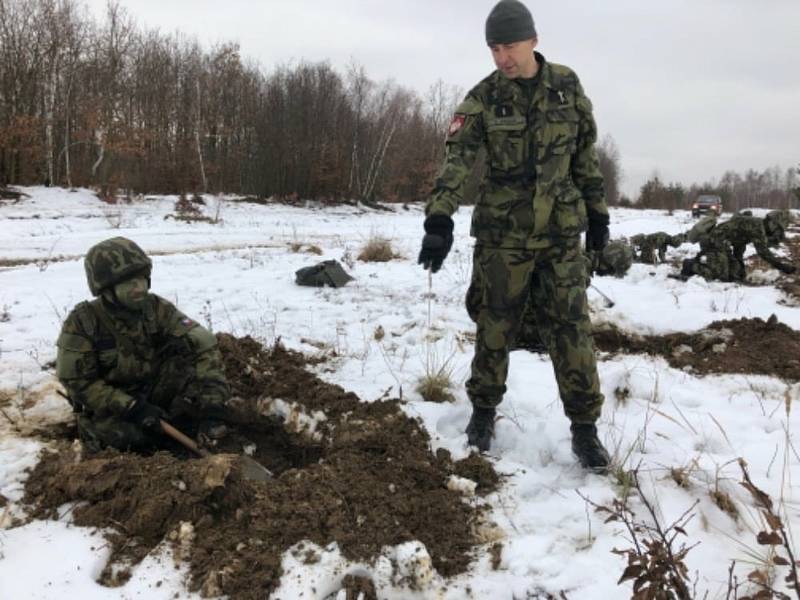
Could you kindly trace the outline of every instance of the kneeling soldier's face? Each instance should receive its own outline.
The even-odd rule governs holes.
[[[126,308],[130,310],[137,311],[141,310],[147,297],[149,288],[147,278],[141,276],[137,276],[119,283],[114,286],[114,292],[119,303]]]

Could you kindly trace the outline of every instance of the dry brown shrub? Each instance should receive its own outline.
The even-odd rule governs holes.
[[[358,254],[357,259],[363,262],[387,262],[398,257],[393,248],[390,240],[379,236],[373,236],[367,241]]]

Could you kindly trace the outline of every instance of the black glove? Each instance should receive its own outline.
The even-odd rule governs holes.
[[[680,273],[679,278],[685,281],[692,277],[694,275],[694,271],[693,267],[694,265],[695,259],[688,258],[683,260],[682,264],[682,268]]]
[[[601,252],[607,244],[609,240],[609,216],[602,214],[594,214],[589,217],[588,229],[586,233],[586,248],[588,251]]]
[[[454,223],[449,216],[438,214],[428,216],[425,220],[424,227],[426,234],[423,238],[418,260],[418,264],[422,264],[424,269],[429,269],[434,273],[440,269],[445,258],[452,247]]]
[[[191,416],[197,412],[196,406],[196,402],[193,398],[185,396],[181,396],[174,399],[171,403],[169,409],[169,418],[173,420],[185,416]]]
[[[168,418],[165,411],[158,406],[142,399],[136,401],[127,414],[128,419],[144,429],[159,433],[161,430],[160,420]]]
[[[786,263],[780,263],[776,265],[776,268],[785,274],[792,274],[796,272],[796,266]]]

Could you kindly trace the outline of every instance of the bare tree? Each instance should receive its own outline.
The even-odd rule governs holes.
[[[623,176],[622,173],[620,151],[614,139],[610,134],[606,134],[596,146],[598,157],[600,170],[603,176],[606,195],[608,204],[613,205],[619,204],[620,196],[620,187]]]

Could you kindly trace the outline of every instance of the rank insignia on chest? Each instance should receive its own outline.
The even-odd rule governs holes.
[[[495,116],[501,118],[510,116],[513,114],[513,110],[511,106],[506,105],[502,105],[495,108]]]
[[[448,137],[455,135],[463,126],[466,120],[466,115],[462,114],[455,114],[452,119],[448,129]]]

